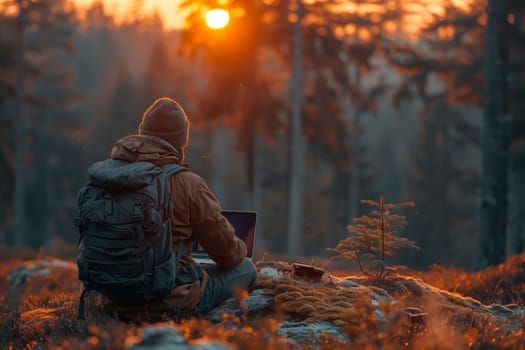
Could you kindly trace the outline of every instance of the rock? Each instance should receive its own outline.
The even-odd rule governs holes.
[[[51,292],[58,290],[62,293],[74,293],[79,290],[80,284],[77,278],[77,267],[74,263],[60,259],[50,258],[26,261],[13,268],[8,275],[7,280],[7,303],[12,307],[16,307],[21,299],[28,294],[41,294],[42,291]]]
[[[248,311],[248,315],[252,316],[254,315],[261,316],[271,311],[273,304],[273,297],[267,293],[269,291],[262,289],[257,289],[247,296],[244,302]],[[205,317],[212,322],[220,322],[223,314],[228,314],[240,317],[244,314],[239,303],[235,298],[230,298],[220,305],[208,313]]]
[[[133,344],[128,350],[165,350],[169,349],[186,350],[233,350],[230,346],[224,343],[207,339],[203,339],[196,341],[193,345],[189,345],[184,337],[173,327],[146,327],[139,343]]]
[[[64,270],[72,272],[77,270],[76,265],[70,262],[58,259],[50,258],[51,259],[34,260],[25,262],[15,267],[9,274],[7,278],[10,288],[16,288],[22,286],[29,280],[48,275],[59,270]]]
[[[288,341],[295,342],[304,342],[322,338],[322,336],[327,336],[341,343],[348,343],[349,341],[342,328],[331,323],[322,321],[310,323],[285,321],[281,325],[277,332],[277,334],[283,335],[287,337]]]
[[[175,329],[171,327],[165,327],[161,328],[153,327],[146,327],[139,343],[132,345],[128,350],[157,350],[174,348],[182,350],[191,349],[193,348],[188,345],[186,339]]]
[[[270,267],[264,267],[260,269],[259,274],[261,275],[270,277],[275,278],[280,278],[281,276],[276,268]]]
[[[348,279],[341,282],[341,286],[346,287],[357,287],[361,285],[355,281]]]
[[[269,291],[263,289],[259,289],[254,291],[246,298],[245,303],[249,311],[249,314],[253,314],[260,315],[265,312],[270,311],[273,306],[273,296],[267,292]]]
[[[191,349],[198,350],[232,350],[233,348],[227,344],[217,341],[210,340],[206,339],[207,340],[197,340],[191,347]]]

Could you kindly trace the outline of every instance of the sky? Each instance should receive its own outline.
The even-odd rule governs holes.
[[[183,23],[184,14],[178,9],[177,5],[182,0],[101,0],[106,6],[107,11],[115,15],[117,22],[121,21],[133,10],[134,4],[141,3],[141,14],[146,16],[158,12],[164,24],[165,29],[169,30],[182,27]],[[406,19],[405,28],[408,32],[416,32],[425,20],[429,20],[433,12],[440,12],[442,0],[420,0],[421,4],[412,8],[412,14]],[[77,5],[80,10],[89,6],[97,0],[73,0]],[[452,0],[452,4],[464,6],[473,0]]]
[[[182,27],[183,21],[183,15],[177,7],[179,0],[142,0],[144,1],[136,0],[102,0],[108,12],[115,14],[116,20],[119,21],[132,11],[135,3],[142,3],[141,11],[143,15],[149,15],[158,12],[164,23],[166,29],[173,29]],[[87,7],[98,0],[74,0],[80,10]]]

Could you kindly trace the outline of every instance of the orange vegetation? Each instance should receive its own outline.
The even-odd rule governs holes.
[[[497,266],[493,266],[477,272],[470,272],[454,268],[445,268],[438,266],[434,266],[430,272],[420,273],[414,273],[429,283],[439,288],[455,292],[478,299],[485,304],[514,304],[525,305],[525,254],[511,256],[505,263]]]
[[[436,268],[429,272],[415,272],[408,276],[393,276],[385,281],[353,276],[339,277],[329,276],[321,282],[311,282],[293,277],[289,264],[282,262],[260,262],[258,268],[271,268],[280,273],[280,277],[276,278],[260,274],[256,288],[262,290],[274,303],[272,310],[259,315],[250,314],[245,304],[247,294],[239,290],[237,297],[241,303],[242,317],[224,314],[220,323],[213,323],[199,316],[176,321],[166,320],[158,326],[176,328],[192,345],[210,338],[228,344],[238,349],[346,349],[350,347],[356,349],[525,349],[524,339],[525,317],[523,303],[525,255],[510,258],[506,264],[473,273],[462,272],[454,269]],[[13,261],[0,264],[1,289],[0,324],[0,349],[33,348],[39,344],[39,348],[60,349],[127,349],[139,340],[146,325],[119,322],[100,308],[97,295],[90,295],[86,302],[91,305],[88,321],[76,321],[76,308],[80,287],[73,269],[68,264],[45,257],[25,261],[25,266],[31,266],[34,274],[43,276],[32,283],[30,277],[13,290],[13,269],[25,260],[20,253]],[[327,335],[292,343],[277,332],[283,321],[298,321],[309,325],[323,320],[340,328],[344,338],[334,339]],[[512,305],[487,305],[494,301],[505,304],[509,301],[517,303]],[[44,273],[53,266],[57,267],[50,276]]]

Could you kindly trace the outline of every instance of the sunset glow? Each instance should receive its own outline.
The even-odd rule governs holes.
[[[186,14],[178,8],[180,0],[147,0],[140,2],[113,0],[73,0],[81,14],[90,6],[99,1],[104,5],[106,12],[113,15],[117,24],[129,21],[131,16],[143,17],[147,17],[158,14],[161,19],[166,30],[173,30],[181,28]]]
[[[219,29],[223,28],[228,24],[230,20],[230,17],[229,12],[223,9],[211,9],[213,10],[209,10],[206,14],[206,22],[209,27],[213,29]]]
[[[147,17],[157,13],[161,19],[166,30],[174,30],[182,27],[186,13],[178,8],[180,0],[145,0],[140,2],[113,0],[99,0],[104,4],[106,11],[114,16],[117,23],[122,23],[130,20],[130,16]],[[415,4],[407,3],[404,7],[407,12],[406,17],[403,21],[403,31],[411,35],[415,35],[424,24],[431,20],[433,15],[437,15],[442,14],[443,8],[441,1],[429,0],[423,0]],[[217,29],[222,28],[228,24],[231,17],[241,17],[235,12],[243,9],[232,9],[231,13],[222,9],[214,9],[207,12],[205,16],[206,23],[210,28]],[[353,12],[373,12],[376,5],[361,6],[357,9],[354,3],[350,2],[341,7],[346,11]],[[95,2],[97,0],[72,0],[78,7],[80,13]],[[463,8],[467,7],[473,0],[450,0],[453,5]],[[385,25],[395,30],[393,23],[386,23]],[[377,11],[381,11],[383,5],[379,3]]]

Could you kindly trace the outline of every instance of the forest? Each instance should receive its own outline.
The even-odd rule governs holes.
[[[521,0],[194,0],[169,1],[173,14],[160,10],[148,11],[151,0],[128,0],[112,4],[107,1],[40,0],[0,0],[0,253],[1,267],[0,348],[40,349],[45,348],[128,348],[147,334],[146,326],[109,321],[77,324],[75,312],[80,286],[74,265],[80,235],[73,221],[78,214],[77,197],[91,163],[108,158],[114,142],[126,135],[136,134],[142,113],[158,97],[169,96],[184,106],[191,123],[190,141],[185,154],[191,170],[204,178],[224,209],[258,212],[254,260],[259,274],[255,292],[235,298],[241,309],[226,310],[223,316],[166,319],[164,326],[180,333],[187,343],[173,343],[189,348],[222,349],[219,345],[199,343],[202,338],[215,339],[227,349],[349,348],[364,349],[524,349],[525,309],[525,3]],[[380,208],[380,218],[401,223],[399,231],[387,235],[379,229],[365,231],[360,225],[375,223],[371,206]],[[325,271],[320,281],[305,283],[295,262]],[[290,321],[318,327],[293,342],[293,332],[282,331]],[[205,20],[207,11],[219,8],[228,13],[228,23],[215,27]],[[371,249],[354,237],[382,233],[383,247]],[[372,265],[371,271],[362,265],[360,251]],[[98,309],[90,319],[103,318]]]

